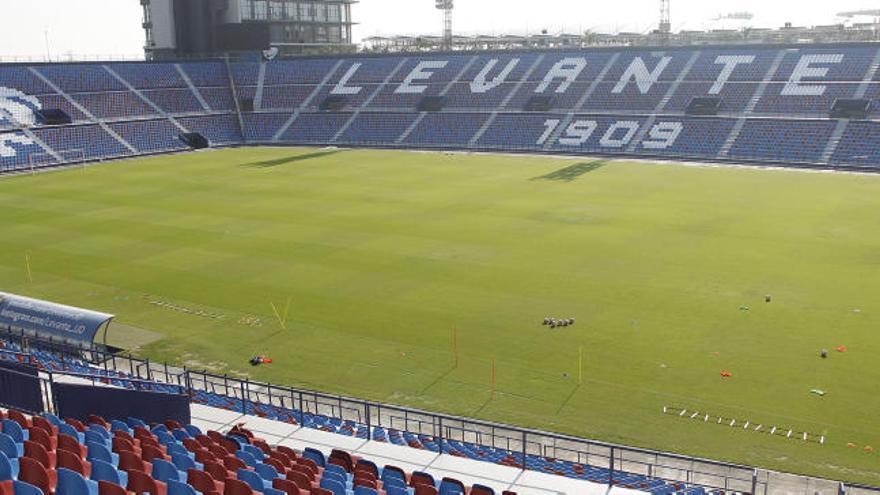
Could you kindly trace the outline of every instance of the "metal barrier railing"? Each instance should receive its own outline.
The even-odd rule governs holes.
[[[241,411],[252,411],[255,405],[278,407],[295,412],[300,420],[307,414],[351,422],[366,429],[368,438],[372,439],[375,428],[426,436],[443,447],[445,443],[452,442],[507,451],[516,466],[526,469],[525,460],[529,455],[606,469],[609,483],[626,474],[638,474],[652,478],[733,492],[760,495],[798,493],[880,494],[880,487],[845,483],[804,476],[778,473],[747,466],[619,445],[467,418],[458,417],[398,406],[367,401],[314,391],[265,383],[171,366],[114,353],[100,345],[86,345],[40,338],[10,329],[0,329],[0,338],[23,344],[30,351],[52,352],[63,362],[67,358],[87,361],[101,367],[108,373],[122,373],[129,377],[111,377],[136,383],[151,384],[159,383],[179,386],[192,396],[200,391],[231,399]],[[64,374],[99,380],[86,374],[54,371],[54,375]]]

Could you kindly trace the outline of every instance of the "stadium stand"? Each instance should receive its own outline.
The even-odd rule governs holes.
[[[0,133],[0,170],[180,150],[168,137],[172,130],[203,133],[214,147],[258,143],[498,150],[652,157],[823,167],[878,168],[877,155],[870,140],[877,115],[873,102],[880,92],[880,50],[873,44],[840,44],[836,45],[585,49],[580,51],[547,51],[351,56],[236,63],[208,60],[199,62],[11,65],[0,66],[0,131],[17,131]],[[71,116],[72,124],[50,131],[33,117],[39,109],[60,109]],[[868,101],[866,118],[832,118],[836,101]],[[694,97],[718,100],[711,119],[686,113]],[[418,105],[428,97],[442,97],[443,109],[419,113]],[[23,143],[19,129],[31,131],[24,138],[41,142]],[[541,103],[536,111],[523,110],[531,103]]]
[[[0,414],[0,484],[4,494],[123,495],[128,492],[161,495],[223,494],[228,495],[298,495],[306,493],[317,495],[436,495],[495,494],[491,488],[479,485],[468,487],[458,480],[446,477],[438,479],[426,472],[407,472],[393,465],[380,466],[374,462],[335,448],[328,454],[310,447],[299,451],[283,446],[272,446],[244,427],[236,426],[224,434],[214,430],[203,431],[195,425],[169,421],[150,425],[137,418],[110,421],[93,414],[85,421],[70,418],[63,420],[51,414],[29,416],[13,409]]]
[[[57,486],[58,468],[68,469],[96,482],[103,480],[120,484],[136,492],[155,481],[167,484],[169,480],[190,484],[197,492],[229,494],[223,485],[231,479],[242,481],[254,491],[269,495],[279,495],[273,489],[291,493],[274,480],[281,477],[298,483],[300,477],[290,474],[290,470],[303,472],[272,453],[274,449],[243,432],[231,433],[245,438],[233,438],[210,432],[203,434],[194,427],[168,424],[147,426],[141,420],[129,419],[125,423],[90,417],[85,424],[70,420],[63,422],[49,414],[28,418],[20,414],[8,414],[0,425],[0,449],[11,461],[27,456],[36,460],[21,480],[33,484],[47,493],[65,495]],[[304,427],[324,432],[544,473],[601,484],[610,484],[658,495],[677,494],[696,495],[721,493],[703,487],[578,463],[460,441],[444,440],[428,435],[378,426],[368,427],[361,423],[287,407],[244,400],[234,394],[193,388],[190,392],[193,403]],[[130,374],[94,366],[71,354],[32,349],[26,350],[11,340],[0,340],[0,360],[34,366],[41,370],[72,374],[79,377],[93,377],[108,386],[176,394],[180,386],[153,381],[131,380]],[[341,486],[324,486],[320,474],[333,464],[339,464],[354,476],[358,460],[335,462],[318,452],[307,451],[292,457],[311,459],[317,468],[307,484],[297,486],[306,492],[318,487],[328,489],[335,495],[353,495],[358,485],[352,476],[340,480]],[[441,481],[429,483],[436,491],[420,491],[411,482],[412,474],[406,476],[408,492],[392,490],[378,469],[375,481],[385,482],[365,485],[378,493],[357,492],[361,495],[397,494],[402,495],[468,494],[467,490],[443,489]],[[152,495],[167,495],[169,487],[157,484],[159,492],[148,490]],[[208,477],[201,473],[189,477],[191,468],[209,473],[214,483],[207,483]],[[69,495],[93,495],[95,486]],[[10,442],[1,435],[10,435],[15,445],[9,449]],[[267,459],[281,460],[282,467]],[[0,481],[4,471],[0,457]],[[35,433],[35,425],[46,432]],[[265,455],[249,447],[247,441]]]

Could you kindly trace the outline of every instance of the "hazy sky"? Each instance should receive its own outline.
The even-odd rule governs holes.
[[[45,57],[47,52],[46,39],[48,33],[48,51],[56,58],[68,54],[102,56],[142,56],[143,36],[141,25],[141,8],[137,0],[2,0],[0,20],[0,57]],[[576,33],[588,29],[605,32],[633,31],[646,32],[656,25],[659,0],[543,0],[532,2],[517,0],[457,0],[454,24],[456,31],[466,34],[534,33],[546,28],[551,33],[567,32]],[[865,0],[840,0],[833,2],[802,0],[672,0],[673,29],[705,29],[742,26],[738,24],[710,21],[719,14],[735,11],[750,11],[756,15],[750,25],[757,27],[777,27],[788,21],[796,25],[830,24],[836,21],[836,12],[880,7],[877,3]],[[355,31],[356,39],[377,34],[397,34],[438,33],[441,26],[440,13],[433,8],[434,0],[363,0],[353,8],[353,16],[359,24]]]

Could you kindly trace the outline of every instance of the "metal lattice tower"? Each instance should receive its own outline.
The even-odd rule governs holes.
[[[443,37],[443,41],[444,49],[448,50],[452,49],[453,36],[452,31],[452,22],[453,0],[435,0],[435,5],[438,10],[444,10]]]
[[[658,33],[662,36],[664,40],[668,40],[671,30],[670,3],[671,0],[660,0],[660,19],[658,29]]]

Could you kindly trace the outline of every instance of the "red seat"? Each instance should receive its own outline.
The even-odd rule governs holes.
[[[181,441],[186,449],[192,452],[196,452],[198,449],[203,448],[202,444],[193,439],[189,438],[186,438]]]
[[[0,495],[14,495],[14,484],[12,480],[8,480],[0,482]]]
[[[118,436],[113,438],[112,443],[112,451],[116,453],[123,451],[127,451],[132,452],[137,456],[141,456],[142,452],[140,447],[135,446],[132,442],[125,438],[120,436]]]
[[[219,459],[225,458],[227,456],[232,455],[226,448],[221,445],[213,444],[206,447],[206,448]]]
[[[151,445],[144,445],[142,448],[142,452],[141,456],[143,460],[147,462],[151,462],[155,459],[160,459],[168,461],[171,461],[171,457],[165,454],[162,450],[155,446]]]
[[[281,478],[275,478],[273,481],[273,488],[280,490],[284,492],[288,495],[302,495],[303,491],[296,483],[290,480]]]
[[[31,441],[24,441],[24,455],[40,462],[46,469],[54,469],[56,465],[55,453],[49,453],[47,449],[41,444]]]
[[[58,432],[58,428],[47,420],[47,419],[41,416],[33,416],[31,420],[33,425],[44,429],[53,437],[57,436]]]
[[[49,452],[53,452],[57,447],[57,439],[52,437],[50,433],[41,426],[34,425],[29,430],[29,440],[41,444]]]
[[[470,495],[493,495],[493,493],[486,488],[481,486],[475,486],[471,488]]]
[[[79,443],[77,439],[69,435],[63,434],[59,434],[57,438],[58,448],[60,449],[64,449],[70,452],[77,453],[81,459],[87,457],[87,447]]]
[[[291,460],[295,460],[299,458],[299,455],[292,448],[285,446],[277,446],[276,449],[279,452],[287,456]]]
[[[291,470],[288,472],[287,477],[288,480],[296,484],[300,489],[305,490],[310,490],[312,482],[312,478],[309,477],[304,473]]]
[[[83,423],[73,418],[68,418],[64,420],[68,424],[73,427],[79,432],[84,432],[88,429],[87,428]]]
[[[9,409],[7,415],[10,420],[14,421],[20,425],[24,429],[29,429],[33,425],[30,419],[25,416],[24,414],[19,411],[13,409]]]
[[[415,495],[437,495],[438,491],[433,484],[418,483],[414,485]]]
[[[111,425],[103,417],[96,415],[89,415],[87,418],[87,422],[90,424],[96,424],[101,426],[105,428],[108,432],[111,431]]]
[[[222,445],[222,441],[225,439],[224,435],[219,432],[211,430],[207,432],[207,435],[214,443]]]
[[[197,435],[195,438],[197,442],[198,442],[203,446],[207,448],[212,447],[210,446],[216,445],[214,441],[209,437],[205,435]]]
[[[200,463],[213,462],[218,462],[218,461],[215,455],[206,449],[202,448],[198,448],[200,449],[194,451],[195,456],[195,460]]]
[[[224,482],[228,479],[235,478],[234,474],[226,469],[223,465],[217,462],[212,461],[206,462],[204,464],[205,471],[211,475],[215,480],[219,481]]]
[[[121,486],[115,483],[107,481],[102,480],[98,481],[99,495],[129,495],[129,493]]]
[[[224,488],[224,495],[254,495],[252,490],[250,486],[246,483],[242,481],[235,479],[230,479],[225,483]]]
[[[84,478],[89,479],[91,471],[91,465],[89,462],[85,461],[77,454],[64,449],[56,450],[58,467],[65,468],[76,472],[82,475]]]
[[[371,488],[378,491],[378,485],[377,481],[373,478],[368,476],[363,476],[355,475],[354,480],[354,485],[355,487],[359,486]]]
[[[119,458],[119,469],[129,472],[134,471],[138,471],[144,473],[151,472],[152,468],[150,464],[144,461],[137,455],[130,451],[123,450],[118,452]]]
[[[313,460],[304,458],[300,458],[297,462],[296,466],[300,466],[303,468],[308,469],[311,474],[313,478],[319,474],[320,474],[320,469],[319,471],[317,464]]]
[[[224,483],[216,480],[212,475],[207,472],[194,469],[189,469],[187,472],[187,483],[194,487],[198,491],[204,494],[209,493],[223,493],[224,487]]]
[[[152,495],[167,495],[167,485],[164,483],[156,480],[146,473],[138,471],[128,471],[128,483],[127,490],[139,494],[148,493]]]
[[[291,459],[288,455],[281,451],[275,450],[270,454],[269,458],[277,462],[282,465],[286,468],[289,468],[292,464],[293,459]]]
[[[23,457],[19,459],[19,465],[20,469],[18,479],[31,484],[41,489],[44,495],[52,495],[57,484],[57,475],[55,471],[46,469],[40,462],[29,457]]]
[[[236,457],[228,455],[223,459],[223,463],[227,470],[235,472],[239,469],[249,469],[246,463],[242,460]]]

